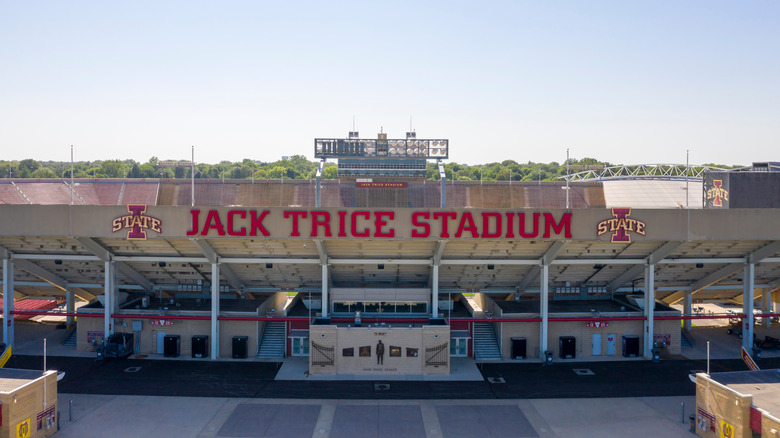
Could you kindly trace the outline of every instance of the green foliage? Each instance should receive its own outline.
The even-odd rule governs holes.
[[[246,159],[239,162],[223,161],[217,164],[198,163],[195,168],[195,178],[206,179],[315,179],[319,163],[315,161],[310,161],[300,154],[272,162],[262,162]],[[451,162],[443,164],[447,180],[466,181],[550,181],[566,174],[566,162],[537,163],[529,162],[521,164],[514,160],[473,165]],[[189,162],[182,161],[173,166],[166,160],[152,157],[145,163],[140,163],[133,160],[110,160],[90,162],[76,162],[73,166],[75,178],[108,178],[187,179],[191,177],[191,168]],[[13,178],[70,178],[71,162],[39,161],[27,159],[19,161],[0,161],[0,178],[8,178],[12,173]],[[570,158],[569,165],[612,165],[593,158],[586,157],[581,159]],[[426,168],[426,179],[431,180],[440,180],[439,168],[436,163],[428,162]],[[335,163],[327,162],[323,169],[323,179],[336,179],[338,170]],[[724,168],[737,168],[741,166],[707,165]],[[580,170],[570,170],[574,173]]]

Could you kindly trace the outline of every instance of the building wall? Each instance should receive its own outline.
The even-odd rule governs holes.
[[[559,337],[564,336],[574,336],[576,340],[576,357],[593,357],[593,334],[601,333],[601,356],[606,356],[607,334],[616,334],[616,356],[622,356],[622,336],[627,335],[640,336],[640,353],[644,350],[643,335],[643,321],[608,321],[608,327],[587,327],[585,321],[578,321],[556,322],[550,321],[548,328],[548,349],[554,352],[554,357],[559,358]],[[529,358],[540,358],[540,322],[518,322],[516,323],[496,323],[496,329],[500,339],[502,358],[511,358],[511,338],[526,338],[526,350]],[[680,354],[680,323],[676,320],[654,321],[654,334],[659,335],[670,335],[670,342],[666,349],[669,354]],[[529,317],[537,315],[503,315],[507,317]],[[559,316],[575,316],[573,315],[555,315]]]
[[[705,373],[699,373],[697,377],[696,405],[697,409],[696,426],[696,432],[698,436],[707,437],[721,437],[724,425],[733,429],[733,437],[740,438],[752,438],[752,433],[749,422],[750,418],[750,407],[752,403],[752,396],[744,396],[706,377]],[[710,427],[710,419],[699,415],[698,410],[702,410],[713,416],[715,420],[712,425],[715,431]]]
[[[334,325],[314,325],[310,327],[311,344],[309,360],[309,373],[315,374],[450,374],[449,344],[449,326],[429,326],[410,328],[393,328],[363,327],[357,328],[338,327]],[[318,359],[315,345],[324,348],[333,348],[333,365],[320,365],[315,363]],[[426,366],[425,349],[444,345],[443,350],[437,358],[444,364]],[[384,346],[383,362],[379,364],[376,350],[380,340]],[[391,356],[393,347],[400,347],[400,357]],[[371,354],[361,358],[361,347],[369,349]],[[350,354],[347,349],[352,349]]]
[[[56,421],[57,399],[57,371],[50,371],[47,375],[33,381],[27,385],[15,390],[0,394],[0,400],[2,412],[2,426],[0,426],[0,436],[7,437],[18,437],[18,428],[20,423],[29,420],[30,437],[48,437],[57,432],[56,422],[52,428],[37,429],[37,416],[53,408]],[[45,396],[44,393],[44,380],[45,382]]]

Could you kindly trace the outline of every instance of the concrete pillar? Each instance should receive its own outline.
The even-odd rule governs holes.
[[[113,312],[115,296],[114,292],[113,281],[114,278],[113,273],[114,266],[112,262],[106,261],[104,265],[104,341],[107,341],[108,337],[113,334],[114,326],[111,316]]]
[[[9,346],[13,346],[14,342],[14,318],[11,313],[14,309],[14,265],[12,259],[3,259],[3,299],[4,297],[3,314],[4,321],[3,330],[3,342]]]
[[[742,326],[742,345],[749,354],[752,350],[753,344],[754,315],[753,317],[754,303],[754,269],[755,265],[752,263],[745,263],[743,271],[743,313],[747,316],[743,319]]]
[[[772,291],[768,288],[762,290],[762,313],[767,314],[772,313],[772,304],[771,297]],[[770,325],[771,317],[762,317],[762,326],[767,328],[771,326]]]
[[[693,314],[692,297],[692,291],[688,290],[689,291],[685,291],[685,297],[683,303],[684,310],[683,313],[686,316],[690,316]],[[692,320],[690,319],[683,320],[683,325],[686,330],[691,330],[692,326]]]
[[[71,314],[75,312],[75,295],[72,289],[68,289],[66,292],[66,313]],[[66,316],[66,324],[68,328],[73,324],[74,320],[74,316]]]
[[[322,309],[321,314],[323,318],[328,317],[329,311],[328,281],[328,264],[322,264]]]
[[[433,318],[438,317],[439,312],[438,308],[439,300],[438,296],[439,292],[439,287],[438,283],[439,279],[439,265],[432,265],[432,284],[431,307],[431,314]]]
[[[545,359],[545,353],[548,349],[548,328],[549,316],[548,305],[549,291],[548,287],[549,277],[549,266],[542,263],[540,277],[540,306],[541,320],[542,318],[540,329],[540,358],[544,363]]]
[[[647,359],[652,359],[653,340],[654,330],[654,310],[655,306],[654,273],[654,264],[646,264],[645,269],[644,294],[644,314],[645,318],[644,327],[644,352],[643,356]]]
[[[212,263],[211,303],[211,334],[210,338],[211,348],[211,359],[213,360],[219,358],[219,346],[220,342],[219,331],[219,323],[218,318],[220,311],[220,292],[219,288],[220,284],[220,269],[218,263]]]

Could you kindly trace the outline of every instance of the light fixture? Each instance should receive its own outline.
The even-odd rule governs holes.
[[[266,269],[271,269],[273,268],[273,264],[271,263],[266,263],[266,266],[265,264]]]
[[[158,261],[158,266],[161,267],[166,267],[166,262],[162,261],[160,261],[159,263]]]
[[[488,270],[492,270],[494,269],[494,265],[492,264],[488,264],[487,267]]]
[[[696,263],[696,268],[703,268],[704,266],[704,264],[702,263]]]
[[[384,269],[384,264],[378,264],[377,267],[377,269],[382,270]]]
[[[54,262],[57,265],[61,265],[63,263],[61,259],[55,259]]]

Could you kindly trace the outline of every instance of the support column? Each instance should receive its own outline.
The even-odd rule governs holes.
[[[549,291],[548,287],[549,273],[549,266],[542,263],[540,275],[540,306],[541,320],[542,318],[540,329],[540,358],[543,363],[545,360],[545,353],[548,349],[548,326],[549,318],[548,305]]]
[[[654,278],[654,264],[646,264],[645,269],[644,296],[644,314],[645,318],[644,327],[644,352],[643,356],[647,359],[652,359],[653,340],[654,330],[654,315],[655,301]]]
[[[767,314],[772,313],[772,303],[771,298],[772,290],[767,288],[768,289],[763,289],[762,296],[762,313]],[[762,317],[762,327],[770,327],[770,323],[771,319],[770,317]]]
[[[3,331],[3,342],[9,346],[13,346],[14,342],[14,317],[11,313],[14,309],[14,265],[12,260],[7,258],[8,259],[3,259],[3,316],[4,320]]]
[[[689,291],[685,291],[685,295],[683,303],[684,310],[683,312],[685,316],[690,316],[693,314],[692,310],[692,291],[688,290]],[[684,319],[683,322],[684,328],[687,330],[691,330],[692,326],[692,319]]]
[[[219,346],[220,342],[219,331],[219,323],[218,318],[220,311],[220,293],[219,289],[220,281],[220,269],[218,263],[212,263],[211,288],[211,343],[211,359],[214,360],[219,358]]]
[[[114,306],[114,299],[115,299],[113,283],[113,271],[114,267],[112,262],[106,261],[104,264],[104,298],[103,302],[104,308],[104,346],[107,341],[109,336],[113,333],[114,325],[111,317]]]
[[[743,273],[743,313],[747,316],[743,319],[742,328],[742,346],[746,351],[751,352],[753,345],[753,340],[754,318],[753,314],[754,306],[754,269],[755,265],[752,263],[745,263]]]
[[[432,277],[431,314],[434,318],[438,317],[439,312],[438,308],[439,300],[438,295],[439,291],[439,287],[438,283],[439,279],[439,265],[432,265]]]
[[[75,295],[72,289],[68,289],[66,292],[66,313],[71,314],[75,313],[75,305],[74,298],[75,300]],[[74,320],[74,316],[66,316],[66,326],[69,327],[73,324]]]
[[[328,264],[322,264],[322,309],[321,314],[323,318],[327,318],[329,313],[329,308],[328,285]]]

